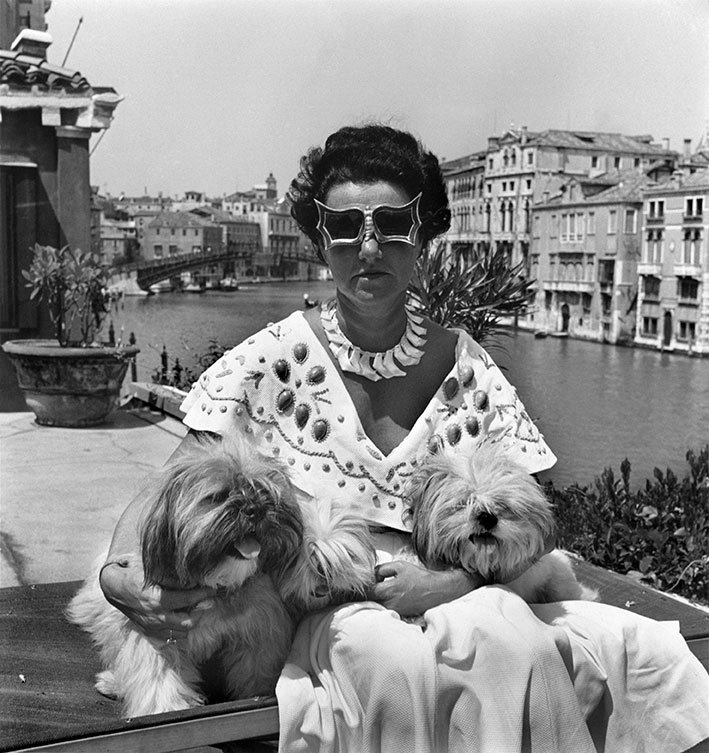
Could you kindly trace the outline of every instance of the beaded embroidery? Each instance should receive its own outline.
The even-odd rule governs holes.
[[[254,450],[286,462],[293,484],[307,495],[345,495],[370,523],[398,530],[410,530],[410,512],[406,504],[406,481],[428,452],[448,450],[467,454],[483,443],[499,444],[501,451],[517,456],[532,473],[550,467],[555,459],[511,387],[497,370],[484,361],[485,352],[467,336],[459,336],[456,364],[402,444],[385,457],[367,437],[336,369],[331,367],[327,353],[299,311],[280,324],[279,332],[288,336],[274,339],[275,328],[266,329],[225,355],[224,359],[206,371],[182,404],[186,424],[193,429],[224,435],[234,431],[244,432]]]

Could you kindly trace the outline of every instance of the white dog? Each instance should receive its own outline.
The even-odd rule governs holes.
[[[461,567],[466,570],[507,586],[529,603],[550,602],[575,599],[596,600],[598,594],[577,581],[568,555],[557,549],[545,555],[545,543],[555,530],[552,507],[538,483],[524,468],[505,456],[483,446],[469,457],[443,452],[431,455],[409,480],[407,491],[413,514],[412,548],[422,562],[430,568]],[[538,561],[519,575],[520,567],[535,557]]]
[[[228,699],[272,694],[292,642],[293,622],[274,584],[302,548],[302,517],[292,486],[280,466],[251,452],[236,439],[207,440],[166,467],[152,493],[141,528],[142,554],[146,585],[186,588],[206,585],[218,588],[217,596],[196,607],[205,611],[185,639],[164,641],[149,637],[104,598],[96,575],[89,579],[69,605],[68,618],[89,632],[100,651],[105,670],[97,676],[97,690],[123,699],[125,716],[132,717],[193,707],[207,702],[201,667],[208,659],[222,671]]]
[[[303,543],[297,558],[285,572],[279,583],[279,590],[284,600],[297,616],[326,606],[364,598],[375,581],[376,554],[368,527],[363,518],[344,501],[308,498],[301,501],[301,511],[303,519]]]

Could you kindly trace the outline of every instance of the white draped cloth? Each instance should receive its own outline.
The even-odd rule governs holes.
[[[687,648],[675,625],[659,623],[604,604],[587,602],[529,605],[503,586],[488,586],[424,613],[425,630],[375,603],[350,604],[316,613],[301,621],[289,659],[277,685],[280,720],[279,750],[283,753],[594,753],[681,753],[709,736],[709,676]],[[286,464],[294,482],[305,495],[346,498],[372,525],[392,532],[374,534],[383,558],[395,552],[410,525],[403,489],[408,476],[434,446],[467,454],[488,443],[523,462],[531,473],[550,467],[556,460],[510,385],[486,352],[469,337],[460,332],[455,366],[400,446],[385,456],[367,436],[336,368],[301,314],[297,312],[239,344],[203,374],[183,404],[189,428],[217,433],[244,432],[257,450]]]
[[[277,687],[281,726],[279,750],[285,753],[315,753],[353,751],[360,753],[597,753],[680,753],[709,736],[709,677],[687,647],[675,626],[663,624],[602,604],[587,602],[529,605],[503,586],[485,587],[425,613],[426,631],[374,603],[353,604],[313,615],[303,621]]]

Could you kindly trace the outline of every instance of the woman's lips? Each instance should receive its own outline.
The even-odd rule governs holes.
[[[386,271],[380,270],[366,270],[358,273],[355,277],[366,278],[373,278],[385,276],[388,274]]]

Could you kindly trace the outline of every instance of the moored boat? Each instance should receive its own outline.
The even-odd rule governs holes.
[[[236,278],[228,277],[221,280],[219,284],[219,289],[225,291],[235,291],[239,289],[239,284]]]
[[[150,286],[149,291],[152,293],[157,293],[170,292],[173,290],[173,286],[170,280],[164,280]]]

